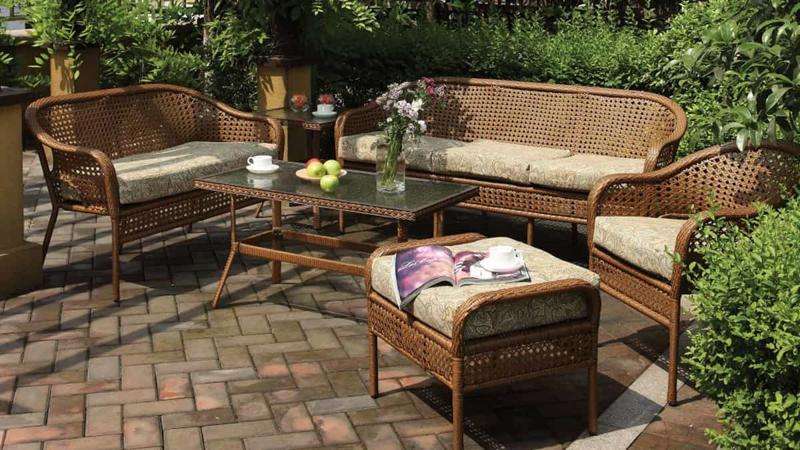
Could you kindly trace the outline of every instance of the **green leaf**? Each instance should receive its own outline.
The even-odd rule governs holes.
[[[771,93],[768,96],[765,102],[765,107],[768,112],[774,109],[776,105],[780,102],[783,97],[789,90],[789,88],[773,88]]]

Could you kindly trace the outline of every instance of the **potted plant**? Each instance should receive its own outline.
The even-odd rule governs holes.
[[[424,78],[416,82],[408,82],[400,84],[393,84],[388,87],[388,91],[376,100],[386,115],[386,119],[380,124],[385,133],[385,141],[380,143],[377,148],[376,163],[376,185],[378,191],[386,193],[399,193],[405,191],[405,162],[403,153],[411,148],[418,146],[419,137],[427,131],[427,123],[423,120],[424,114],[427,109],[435,106],[444,96],[444,86],[436,86],[434,79]]]

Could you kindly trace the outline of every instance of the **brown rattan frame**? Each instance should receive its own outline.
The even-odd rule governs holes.
[[[52,211],[42,246],[46,255],[60,209],[110,217],[112,232],[112,283],[114,300],[120,300],[120,253],[123,244],[176,227],[188,225],[228,211],[228,197],[224,194],[198,190],[137,204],[120,205],[119,188],[112,160],[129,155],[156,151],[190,141],[235,142],[274,142],[280,150],[283,146],[284,136],[279,121],[239,111],[190,89],[165,84],[150,84],[44,98],[30,104],[25,114],[27,125],[42,145],[39,155],[52,205]],[[254,204],[255,200],[241,199],[237,206],[242,207]],[[78,201],[65,198],[63,189],[71,189],[70,198],[80,197]],[[52,152],[52,161],[48,161],[45,147]]]
[[[568,149],[574,153],[593,153],[612,156],[645,159],[645,173],[665,166],[673,161],[679,142],[686,130],[685,112],[669,98],[647,92],[578,86],[482,79],[438,77],[437,82],[449,87],[448,102],[444,107],[433,112],[429,120],[428,135],[467,141],[482,138],[524,144]],[[572,223],[574,232],[578,223],[586,223],[588,193],[560,190],[472,177],[411,171],[409,175],[476,185],[480,187],[480,194],[460,205],[468,208],[528,218],[528,244],[533,243],[534,219],[554,220]],[[373,103],[344,113],[338,118],[335,128],[336,158],[349,167],[374,170],[374,164],[342,159],[339,155],[340,137],[377,130],[384,115],[380,107]]]
[[[459,307],[455,314],[452,338],[444,335],[397,307],[393,301],[385,298],[372,289],[371,270],[375,259],[421,245],[454,245],[472,242],[485,238],[481,234],[471,233],[388,245],[380,248],[372,254],[366,265],[365,283],[367,292],[368,328],[370,363],[370,395],[378,397],[378,363],[377,336],[382,339],[398,351],[419,365],[452,390],[453,449],[463,449],[463,394],[473,390],[581,368],[586,368],[589,380],[588,401],[588,430],[595,434],[597,427],[597,349],[600,302],[598,290],[584,280],[574,279],[508,288],[476,295]],[[587,303],[588,318],[472,340],[463,339],[463,327],[470,315],[481,308],[505,302],[530,301],[539,296],[568,291],[582,293]]]
[[[681,295],[688,290],[683,264],[675,262],[671,278],[667,279],[645,271],[619,258],[593,242],[595,220],[597,216],[636,216],[690,218],[678,234],[675,251],[680,261],[687,262],[693,258],[692,245],[700,224],[712,216],[709,212],[713,207],[720,208],[712,215],[737,221],[752,216],[756,213],[753,203],[760,202],[776,205],[781,203],[785,195],[793,195],[795,186],[800,182],[800,146],[786,144],[766,144],[740,153],[734,144],[717,146],[698,152],[660,170],[645,174],[608,176],[599,182],[590,193],[587,231],[591,270],[601,276],[601,289],[667,328],[669,332],[668,402],[674,405],[677,397],[678,340],[680,335]]]

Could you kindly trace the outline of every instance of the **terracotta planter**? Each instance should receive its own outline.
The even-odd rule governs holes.
[[[50,60],[50,74],[51,78],[50,95],[59,95],[96,90],[99,84],[100,64],[100,49],[92,47],[79,50],[81,62],[79,69],[79,76],[75,79],[75,61],[70,58],[66,49],[62,49],[56,50]]]

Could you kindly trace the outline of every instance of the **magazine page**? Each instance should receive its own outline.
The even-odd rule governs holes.
[[[404,307],[414,299],[422,289],[443,282],[454,284],[453,275],[454,270],[453,263],[453,257],[451,251],[445,247],[439,246],[421,246],[399,252],[395,255],[396,298],[399,307]]]
[[[530,275],[526,266],[524,264],[520,269],[510,272],[492,272],[481,267],[480,262],[486,255],[485,253],[469,252],[460,252],[453,257],[454,261],[455,275],[456,285],[460,287],[465,285],[489,283],[505,283],[526,281],[530,281]]]

